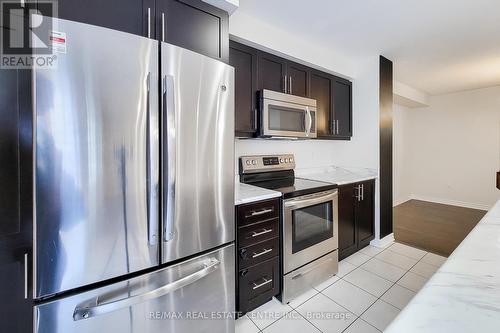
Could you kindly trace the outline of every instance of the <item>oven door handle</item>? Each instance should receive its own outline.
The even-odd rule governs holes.
[[[330,191],[327,194],[321,193],[316,196],[307,196],[290,199],[284,201],[285,208],[290,209],[296,209],[322,203],[327,202],[332,200],[338,196],[338,190]]]

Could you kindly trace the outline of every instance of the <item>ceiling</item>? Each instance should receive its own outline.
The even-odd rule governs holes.
[[[394,61],[395,79],[430,94],[435,95],[496,85],[500,85],[500,0],[305,0],[240,0],[240,11],[313,42],[331,48],[354,60],[371,55],[381,54]]]

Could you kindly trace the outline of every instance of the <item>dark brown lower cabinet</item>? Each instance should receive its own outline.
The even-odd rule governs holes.
[[[339,187],[339,260],[343,259],[368,245],[374,238],[375,233],[374,224],[374,194],[375,180],[370,180],[362,182],[345,185]]]
[[[280,218],[279,199],[273,199],[237,206],[236,210],[237,230],[236,247],[237,251],[236,258],[237,275],[236,282],[236,310],[242,314],[250,311],[265,303],[280,293],[280,249],[279,232]]]

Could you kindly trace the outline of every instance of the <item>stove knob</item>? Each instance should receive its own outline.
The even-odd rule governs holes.
[[[250,165],[251,163],[251,161],[250,160],[246,160],[246,165]]]
[[[280,163],[284,163],[284,159],[282,158],[280,158]]]
[[[285,158],[285,163],[288,163],[288,158]]]
[[[256,165],[257,163],[257,161],[256,160],[252,160],[251,164],[252,162],[252,165]]]
[[[292,163],[293,163],[293,159],[294,158],[290,157],[289,162]]]

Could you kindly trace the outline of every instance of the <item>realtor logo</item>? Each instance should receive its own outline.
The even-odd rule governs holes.
[[[38,0],[26,1],[19,0],[15,1],[11,0],[2,0],[0,9],[1,15],[1,38],[0,67],[4,69],[9,68],[19,69],[36,67],[39,68],[54,68],[56,58],[54,55],[51,40],[53,37],[53,21],[52,17],[57,17],[56,7],[56,1],[42,1]]]

